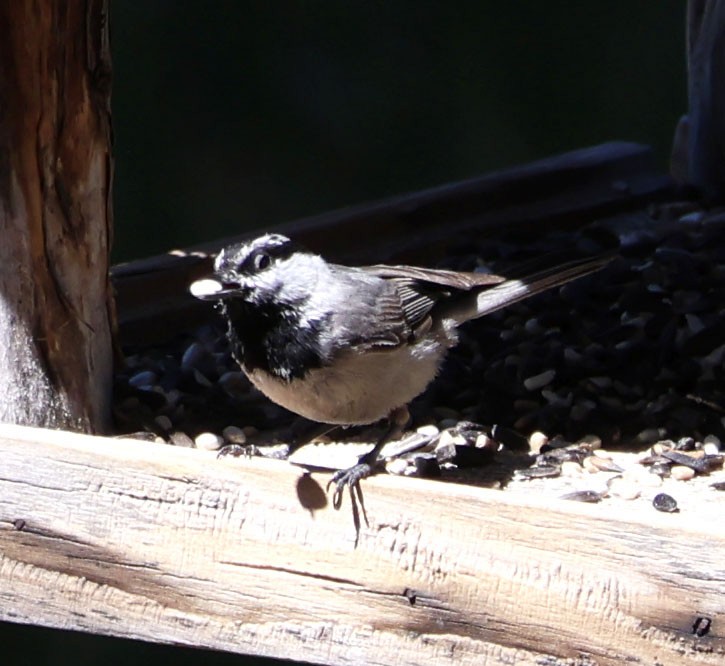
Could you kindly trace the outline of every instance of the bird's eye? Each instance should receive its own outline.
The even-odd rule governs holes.
[[[256,270],[261,271],[265,269],[269,266],[271,262],[271,258],[268,254],[264,253],[260,253],[254,257],[254,266]]]

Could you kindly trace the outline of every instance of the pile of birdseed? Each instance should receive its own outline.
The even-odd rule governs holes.
[[[602,271],[467,324],[460,328],[460,344],[450,353],[438,379],[411,406],[411,433],[386,449],[387,471],[497,486],[516,492],[549,492],[583,501],[645,501],[666,512],[687,504],[684,488],[701,490],[708,496],[725,502],[722,446],[725,436],[725,210],[701,210],[687,204],[673,204],[637,214],[605,219],[575,232],[557,232],[535,237],[512,234],[486,239],[466,239],[459,248],[452,246],[443,267],[458,270],[488,270],[502,274],[530,259],[572,247],[591,255],[606,250],[612,236],[620,243],[619,257]],[[209,307],[209,324],[163,348],[126,349],[126,366],[117,373],[115,413],[120,432],[179,445],[216,450],[227,444],[254,445],[260,454],[284,457],[295,417],[254,390],[229,355],[222,322]],[[292,455],[293,462],[334,469],[349,466],[365,448],[359,441],[374,441],[374,433],[350,429],[334,434],[343,443],[310,445]]]

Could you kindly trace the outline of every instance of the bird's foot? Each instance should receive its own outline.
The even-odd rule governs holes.
[[[374,468],[372,463],[365,461],[363,456],[358,463],[349,468],[337,471],[329,481],[326,488],[329,492],[330,485],[336,484],[333,492],[332,501],[333,506],[336,510],[340,508],[345,488],[349,488],[352,497],[355,492],[360,495],[359,484],[361,480],[374,474]]]
[[[332,499],[333,508],[340,509],[345,488],[349,488],[354,512],[356,511],[355,500],[356,494],[362,506],[362,494],[360,488],[360,481],[376,473],[376,465],[378,461],[378,455],[384,444],[400,434],[410,418],[406,405],[393,410],[388,418],[388,425],[386,431],[378,440],[371,450],[359,458],[358,462],[351,467],[335,473],[327,485],[327,491],[332,484],[336,484]]]

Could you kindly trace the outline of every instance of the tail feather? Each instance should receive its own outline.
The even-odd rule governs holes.
[[[519,279],[510,279],[495,286],[478,292],[473,298],[462,299],[445,315],[460,323],[486,315],[550,289],[557,287],[601,269],[613,259],[612,255],[576,260],[549,268]]]

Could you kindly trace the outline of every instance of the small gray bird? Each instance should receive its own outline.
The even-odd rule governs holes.
[[[218,301],[227,325],[233,356],[254,385],[271,400],[300,415],[319,423],[348,425],[369,424],[388,418],[391,423],[389,431],[351,468],[336,473],[331,481],[337,484],[333,503],[339,507],[342,489],[373,473],[379,450],[407,415],[406,404],[423,392],[437,374],[448,349],[458,344],[457,327],[465,322],[601,269],[612,257],[577,260],[517,280],[490,274],[387,265],[352,267],[334,264],[295,245],[289,238],[278,234],[267,234],[253,240],[225,247],[215,259],[213,278],[195,281],[190,292],[200,299]]]

